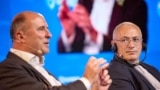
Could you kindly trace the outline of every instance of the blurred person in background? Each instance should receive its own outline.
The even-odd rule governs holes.
[[[58,52],[60,53],[73,52],[82,52],[88,54],[98,54],[99,52],[110,51],[111,44],[110,43],[111,40],[114,27],[120,23],[125,21],[129,21],[134,23],[140,27],[143,35],[143,40],[146,44],[147,40],[147,6],[145,1],[143,0],[79,0],[78,3],[73,10],[69,10],[69,9],[66,3],[66,0],[63,0],[59,10],[59,16],[62,27],[62,32],[59,39],[58,44]]]

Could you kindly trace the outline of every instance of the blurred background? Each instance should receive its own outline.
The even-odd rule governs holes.
[[[89,55],[81,53],[71,53],[73,54],[67,53],[63,54],[59,54],[57,50],[57,45],[58,39],[61,33],[62,28],[59,21],[59,18],[57,17],[58,11],[59,6],[61,2],[61,0],[0,0],[0,63],[6,57],[7,53],[12,45],[12,44],[9,33],[10,26],[12,18],[18,13],[26,10],[38,12],[44,15],[45,18],[48,23],[50,31],[51,32],[53,36],[50,41],[50,53],[46,55],[45,56],[45,68],[57,77],[61,82],[66,83],[73,81],[77,79],[84,74],[83,73],[86,63],[88,59],[91,55]],[[147,4],[148,10],[148,37],[147,52],[145,62],[156,67],[159,71],[160,69],[160,47],[159,49],[160,43],[159,37],[160,33],[160,0],[145,0]],[[108,62],[110,62],[113,56],[113,52],[108,52],[100,53],[92,56],[101,57],[105,58]],[[72,9],[77,2],[77,0],[67,0],[67,4],[68,4]],[[144,54],[142,54],[140,59],[144,59]]]

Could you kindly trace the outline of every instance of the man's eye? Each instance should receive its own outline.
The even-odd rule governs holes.
[[[42,27],[40,28],[37,29],[39,30],[44,30],[44,28]]]
[[[45,28],[46,27],[42,26],[37,29],[39,30],[45,30]]]
[[[134,38],[136,39],[134,39],[132,40],[136,42],[140,40],[138,38]]]
[[[126,39],[122,39],[121,42],[126,42],[128,40]]]

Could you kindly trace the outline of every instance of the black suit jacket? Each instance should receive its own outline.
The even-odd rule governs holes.
[[[109,73],[111,77],[111,78],[113,81],[111,85],[109,90],[155,90],[153,86],[143,77],[145,76],[142,76],[135,68],[134,70],[134,65],[132,65],[126,62],[122,59],[116,56],[115,57],[111,62],[109,68]],[[160,81],[160,74],[158,70],[153,67],[149,65],[144,63],[140,63],[140,65],[141,65],[146,69],[159,81]]]
[[[82,82],[80,81],[79,80],[65,86],[64,85],[57,87],[59,86],[52,87],[48,81],[36,70],[25,61],[21,59],[21,58],[16,55],[12,53],[10,53],[6,56],[8,57],[0,64],[0,90],[86,90],[86,88]]]
[[[125,0],[123,5],[121,6],[116,2],[115,1],[112,13],[111,20],[109,24],[109,32],[108,36],[104,36],[103,46],[101,52],[111,50],[111,44],[112,34],[115,27],[116,26],[120,23],[125,21],[129,21],[134,23],[140,27],[142,31],[143,36],[143,40],[146,44],[147,40],[147,10],[147,6],[144,0]],[[85,36],[83,31],[79,28],[77,26],[76,31],[76,36],[74,40],[74,42],[71,46],[72,50],[71,52],[82,52],[84,45],[84,40]],[[85,6],[89,13],[91,13],[93,2],[95,0],[79,0],[79,4],[80,3]],[[62,42],[62,41],[61,37],[58,42],[58,52],[62,53],[66,52],[65,48]],[[114,0],[116,1],[118,0]]]

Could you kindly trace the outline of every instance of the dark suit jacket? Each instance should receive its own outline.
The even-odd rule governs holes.
[[[111,78],[113,81],[109,90],[155,90],[153,86],[143,77],[145,76],[142,76],[135,68],[134,70],[134,65],[132,65],[126,62],[122,59],[116,56],[115,57],[111,62],[109,68],[109,73],[111,77]],[[159,81],[160,81],[160,74],[158,70],[153,67],[149,65],[144,63],[140,63],[140,65],[141,65],[146,69]]]
[[[16,55],[12,53],[10,53],[6,56],[8,57],[0,64],[0,90],[86,90],[86,88],[82,82],[80,81],[79,80],[65,86],[64,85],[57,87],[58,86],[52,87],[51,87],[50,83],[37,71],[31,66],[26,62]]]
[[[103,50],[101,51],[106,51],[111,50],[111,42],[113,30],[118,24],[125,21],[129,21],[134,23],[138,25],[141,28],[143,36],[143,40],[146,44],[147,40],[147,8],[146,4],[144,0],[125,0],[123,6],[121,6],[115,2],[112,14],[110,23],[109,24],[109,32],[108,36],[104,36],[103,46]],[[77,27],[79,29],[76,29],[76,36],[74,42],[71,47],[72,47],[72,52],[82,52],[84,45],[84,40],[85,36],[81,29]],[[94,0],[79,0],[79,4],[80,3],[86,7],[89,13],[91,13],[91,11],[93,3]],[[62,53],[66,52],[65,48],[62,42],[61,37],[58,42],[58,52]],[[116,1],[118,0],[114,0]]]

